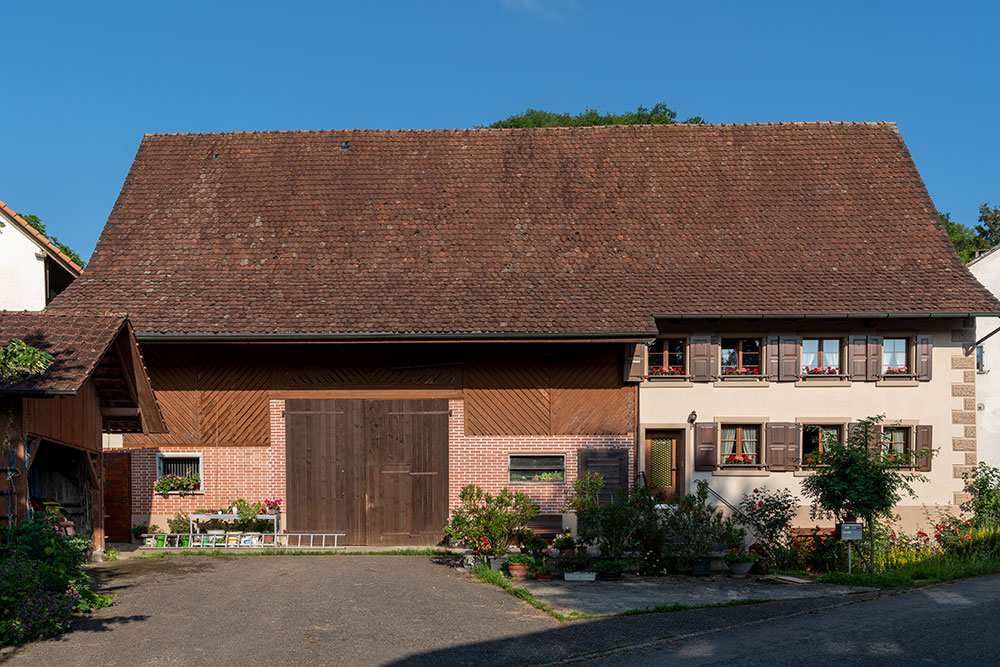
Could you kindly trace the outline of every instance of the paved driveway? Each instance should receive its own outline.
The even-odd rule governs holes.
[[[7,655],[7,665],[69,666],[75,665],[261,665],[284,664],[323,665],[426,664],[508,665],[546,662],[599,649],[716,627],[724,627],[771,615],[778,616],[846,602],[844,598],[801,600],[729,608],[601,619],[564,624],[489,585],[476,582],[464,572],[423,556],[262,556],[172,557],[155,560],[130,560],[96,567],[103,589],[119,596],[115,605],[77,623],[73,631],[61,637],[23,647]]]

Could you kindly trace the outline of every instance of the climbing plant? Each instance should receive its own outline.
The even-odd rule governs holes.
[[[13,338],[6,347],[0,347],[0,381],[14,382],[28,375],[44,372],[53,362],[52,355],[28,345],[19,339]]]

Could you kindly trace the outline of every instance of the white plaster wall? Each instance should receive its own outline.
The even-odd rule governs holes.
[[[22,229],[1,212],[0,219],[4,225],[0,230],[0,310],[42,310],[45,306],[45,277],[44,260],[35,256],[42,251]]]
[[[977,373],[977,429],[979,453],[979,459],[993,466],[1000,466],[1000,332],[982,343],[983,351],[984,372]],[[1000,294],[1000,250],[983,257],[969,265],[969,269],[978,280],[995,295]],[[976,339],[979,340],[1000,326],[1000,318],[991,317],[976,319]]]
[[[933,447],[938,449],[926,482],[914,483],[917,499],[904,498],[899,507],[909,507],[911,516],[921,505],[953,507],[955,493],[963,490],[963,480],[954,478],[952,466],[965,464],[964,453],[952,451],[952,437],[964,437],[964,426],[952,423],[952,411],[964,408],[962,398],[952,397],[951,384],[962,381],[962,370],[952,370],[952,355],[962,353],[961,343],[951,342],[951,329],[961,327],[961,321],[939,322],[928,329],[926,322],[919,332],[934,335],[932,380],[911,386],[884,387],[872,382],[856,382],[837,387],[797,386],[795,382],[776,382],[756,384],[692,383],[688,386],[672,386],[663,383],[643,382],[639,391],[640,429],[685,424],[691,410],[697,412],[697,422],[711,422],[719,418],[759,417],[775,422],[794,422],[799,418],[842,419],[847,422],[883,413],[887,420],[914,420],[933,426]],[[691,489],[697,480],[709,480],[712,488],[733,504],[756,487],[778,490],[785,488],[800,496],[803,473],[755,471],[756,476],[738,476],[694,470],[693,429],[688,426],[685,447],[686,488]],[[803,521],[802,526],[825,522]]]

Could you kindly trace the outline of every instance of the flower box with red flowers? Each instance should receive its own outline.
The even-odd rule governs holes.
[[[883,371],[883,375],[909,375],[910,373],[908,367],[904,366],[897,367],[888,367]]]
[[[811,367],[813,368],[806,367],[804,371],[806,375],[840,375],[840,368],[836,366],[820,367]]]
[[[760,376],[760,371],[758,367],[725,367],[721,370],[724,377],[741,376]]]
[[[756,464],[756,457],[749,455],[730,454],[725,456],[723,463],[726,465],[752,465]]]
[[[684,368],[681,366],[656,366],[648,368],[648,377],[679,376],[684,375]]]

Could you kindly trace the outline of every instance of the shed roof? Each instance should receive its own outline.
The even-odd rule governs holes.
[[[613,335],[654,330],[654,316],[766,315],[957,315],[1000,312],[999,302],[961,265],[910,156],[893,123],[797,123],[754,125],[680,125],[494,130],[346,130],[145,136],[86,272],[52,304],[55,309],[128,311],[140,335],[359,337],[432,336]]]

